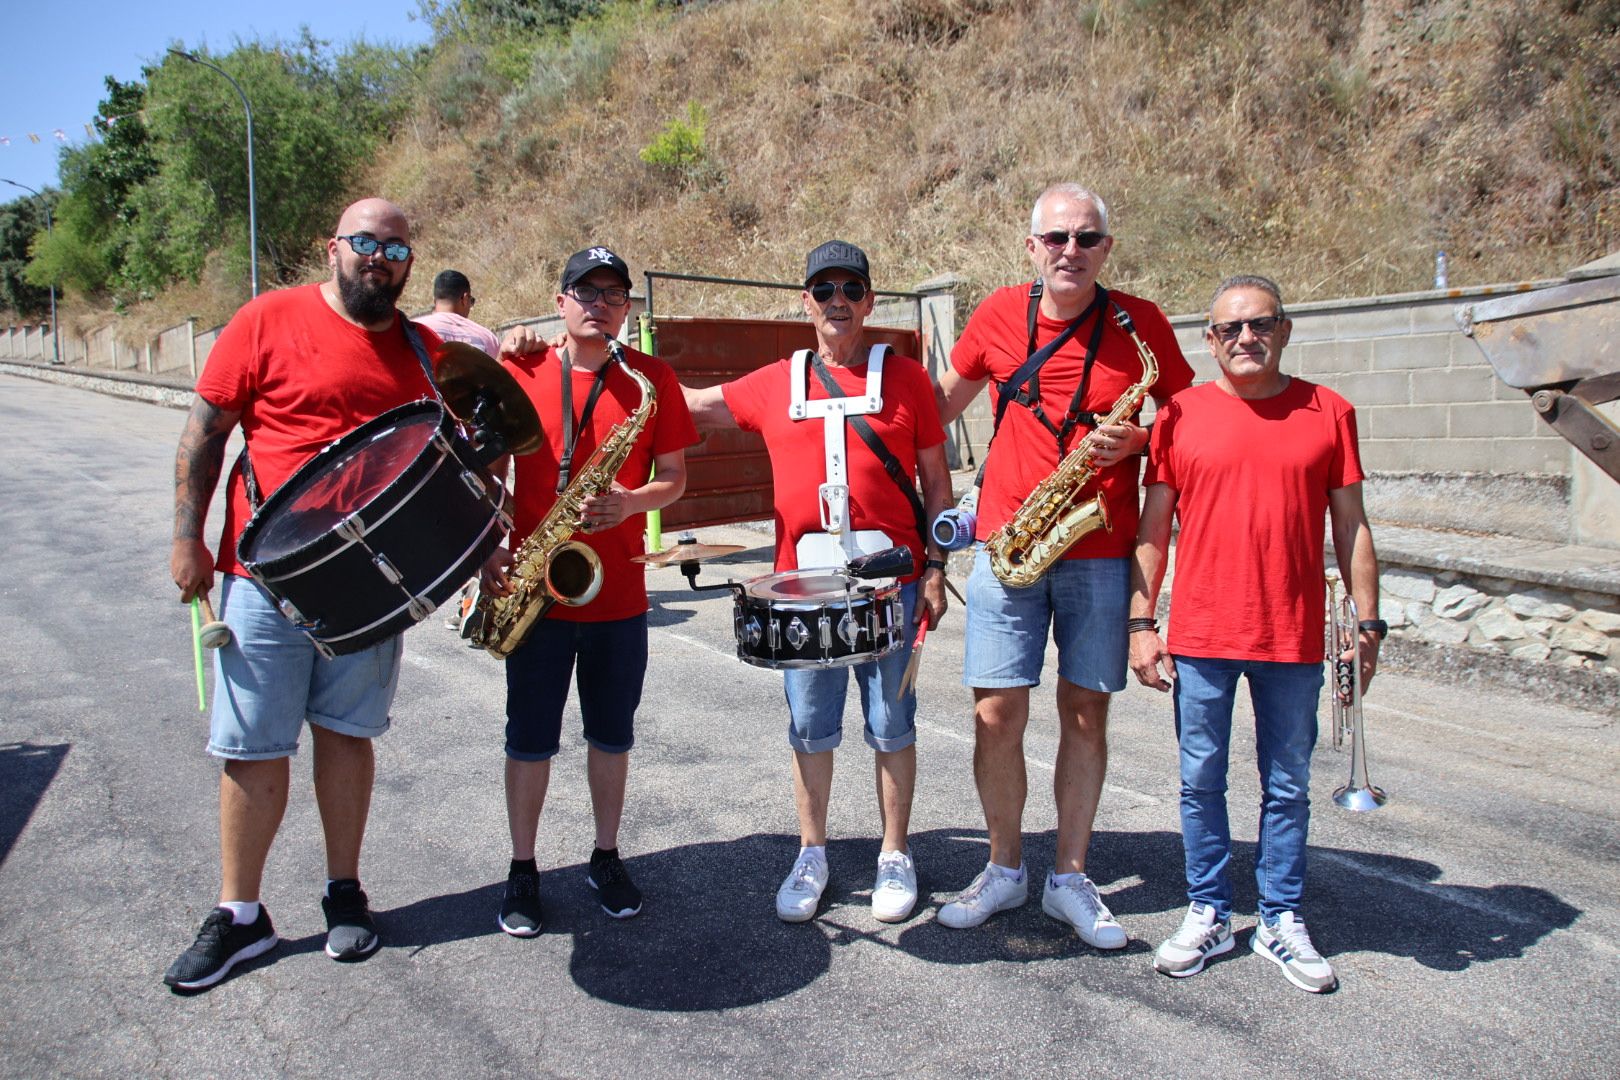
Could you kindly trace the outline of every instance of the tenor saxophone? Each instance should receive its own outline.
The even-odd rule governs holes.
[[[1011,518],[985,542],[992,570],[999,582],[1012,587],[1026,587],[1035,583],[1079,540],[1099,527],[1112,531],[1103,493],[1084,500],[1080,496],[1099,471],[1094,461],[1095,428],[1083,438],[1035,488]],[[1133,338],[1143,369],[1141,378],[1119,397],[1107,416],[1098,421],[1097,428],[1119,423],[1134,413],[1158,376],[1158,364],[1151,350],[1137,333],[1128,314],[1116,305],[1113,312],[1119,327]]]
[[[586,499],[609,490],[639,435],[657,411],[656,394],[648,379],[625,362],[622,344],[609,338],[610,362],[619,364],[638,385],[642,397],[635,411],[611,430],[546,515],[515,552],[509,578],[512,591],[504,597],[482,592],[469,619],[473,627],[468,640],[499,658],[506,658],[521,645],[536,622],[556,603],[577,607],[589,603],[601,589],[603,574],[599,555],[586,544],[573,540]]]

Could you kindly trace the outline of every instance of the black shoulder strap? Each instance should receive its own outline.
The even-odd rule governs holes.
[[[926,551],[928,534],[925,511],[912,479],[905,472],[895,455],[891,453],[863,416],[846,415],[845,419],[878,458],[887,473],[905,495],[913,511],[915,526],[924,546],[918,550]],[[812,367],[831,399],[848,396],[833,378],[818,354],[812,352]]]
[[[997,386],[997,402],[992,432],[998,430],[1007,406],[1015,401],[1029,408],[1044,425],[1055,434],[1059,431],[1044,415],[1040,405],[1039,370],[1079,329],[1093,313],[1099,311],[1107,294],[1099,285],[1091,304],[1056,337],[1039,349],[1035,348],[1036,317],[1044,286],[1039,279],[1030,288],[1027,320],[1028,330],[1027,359],[1011,377]],[[1096,352],[1094,343],[1087,360]]]

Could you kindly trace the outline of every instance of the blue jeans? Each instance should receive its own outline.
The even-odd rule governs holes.
[[[860,693],[866,742],[880,752],[898,751],[915,743],[916,694],[909,690],[897,700],[895,694],[911,656],[918,585],[914,581],[901,587],[903,610],[903,646],[879,660],[846,667],[785,669],[784,690],[790,713],[788,740],[793,749],[807,753],[820,753],[840,746],[848,680],[853,673]]]
[[[1324,679],[1324,665],[1174,656],[1177,674],[1174,691],[1175,720],[1180,752],[1180,805],[1189,900],[1213,905],[1219,920],[1229,920],[1233,906],[1228,875],[1231,841],[1226,799],[1232,712],[1239,677],[1247,675],[1255,715],[1257,753],[1262,795],[1255,869],[1261,918],[1273,924],[1282,912],[1298,910],[1303,892],[1309,812],[1310,761],[1317,735],[1317,704]]]
[[[517,761],[546,761],[559,752],[563,718],[571,683],[577,683],[584,738],[589,746],[610,754],[626,753],[634,746],[634,717],[641,699],[648,660],[647,616],[643,614],[620,620],[587,623],[545,617],[536,622],[525,641],[506,659],[507,702],[506,755]]]

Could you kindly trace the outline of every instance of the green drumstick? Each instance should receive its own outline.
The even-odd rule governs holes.
[[[203,647],[201,637],[201,618],[199,601],[195,596],[191,602],[191,615],[199,711],[206,712],[205,684],[203,658]]]

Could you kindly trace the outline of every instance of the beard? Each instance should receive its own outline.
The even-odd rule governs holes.
[[[390,318],[395,310],[397,301],[409,279],[409,268],[397,284],[377,281],[359,272],[353,275],[346,274],[340,265],[337,270],[337,278],[341,301],[349,316],[361,325],[376,324]]]

